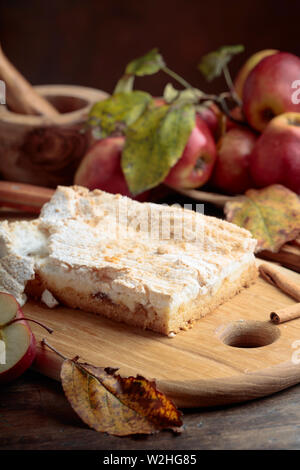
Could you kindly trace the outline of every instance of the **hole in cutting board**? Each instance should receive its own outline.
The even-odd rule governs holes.
[[[241,348],[259,348],[273,343],[280,337],[280,331],[278,327],[268,322],[239,320],[220,327],[217,331],[217,334],[220,340],[225,344],[232,347]]]

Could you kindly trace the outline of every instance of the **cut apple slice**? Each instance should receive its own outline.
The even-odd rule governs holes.
[[[24,317],[23,313],[17,302],[13,296],[6,293],[0,292],[0,338],[1,342],[0,373],[0,383],[6,383],[18,377],[29,367],[35,358],[36,344],[34,336]]]
[[[36,340],[26,320],[35,322],[44,328],[50,333],[52,333],[51,329],[43,325],[38,321],[25,318],[21,309],[15,298],[11,295],[6,293],[0,292],[0,384],[11,381],[18,377],[30,367],[36,355]]]
[[[15,318],[19,309],[19,306],[15,298],[11,295],[6,293],[0,292],[0,327],[3,326]]]
[[[36,344],[34,336],[26,322],[21,320],[20,322],[16,322],[0,330],[0,339],[5,343],[5,364],[0,364],[0,383],[4,383],[9,382],[18,377],[29,368],[35,358],[36,350]]]

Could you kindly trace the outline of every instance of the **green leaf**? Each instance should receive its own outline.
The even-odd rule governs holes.
[[[192,104],[178,105],[164,106],[147,110],[135,123],[128,128],[126,135],[126,141],[124,149],[122,153],[122,167],[127,183],[132,194],[136,195],[156,186],[163,181],[171,169],[177,162],[181,156],[191,132],[195,124],[195,110]]]
[[[165,63],[162,56],[159,54],[158,49],[155,48],[143,56],[136,59],[130,62],[126,67],[125,74],[138,76],[151,75],[156,73],[164,67],[165,67]]]
[[[217,77],[221,75],[225,66],[229,63],[233,56],[240,53],[244,51],[244,45],[235,45],[233,46],[224,46],[215,51],[209,53],[202,58],[198,66],[198,68],[207,80],[210,81]]]
[[[171,83],[169,83],[164,87],[163,97],[166,102],[166,103],[170,103],[177,99],[180,93],[180,91],[176,89],[175,88]]]
[[[95,104],[92,108],[89,114],[88,125],[92,127],[97,127],[100,132],[99,134],[100,138],[104,138],[114,133],[125,134],[127,126],[131,125],[135,121],[141,116],[149,104],[152,100],[151,95],[145,92],[139,91],[132,91],[134,92],[122,93],[118,93],[106,99]]]
[[[133,89],[134,81],[135,77],[131,75],[127,75],[125,74],[117,83],[117,84],[114,90],[113,94],[115,94],[123,92],[131,92]]]
[[[164,90],[163,97],[167,103],[188,103],[197,104],[199,100],[200,97],[204,94],[199,90],[195,88],[190,88],[182,90],[176,90],[171,83],[168,83],[165,88]]]
[[[189,89],[182,90],[176,102],[189,102],[195,104],[197,104],[199,100],[199,98],[203,96],[203,92],[195,88],[187,88]]]

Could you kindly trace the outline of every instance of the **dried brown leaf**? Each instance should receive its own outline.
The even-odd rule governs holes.
[[[180,433],[182,424],[181,414],[173,403],[161,392],[156,389],[155,382],[151,382],[141,376],[124,378],[117,374],[115,369],[97,367],[84,363],[80,363],[75,360],[66,359],[63,363],[61,371],[62,384],[66,395],[72,407],[85,423],[96,430],[119,436],[124,436],[134,434],[150,434],[163,429],[171,429]]]
[[[268,250],[272,252],[278,252],[281,246],[287,242],[298,237],[300,233],[300,203],[299,198],[296,193],[281,185],[273,185],[260,190],[249,189],[243,197],[238,200],[226,203],[225,208],[226,219],[229,221],[249,230],[258,241],[256,251]]]

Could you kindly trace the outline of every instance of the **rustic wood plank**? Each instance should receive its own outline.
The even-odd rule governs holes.
[[[72,409],[65,398],[59,383],[33,372],[27,372],[24,376],[12,384],[0,388],[0,450],[108,450],[147,450],[156,449],[177,450],[193,449],[198,450],[207,449],[211,450],[222,449],[300,449],[300,435],[298,431],[300,419],[299,398],[300,385],[267,398],[233,406],[204,409],[184,410],[184,421],[185,429],[181,436],[175,436],[170,432],[162,432],[154,436],[118,438],[93,431],[83,424]]]

